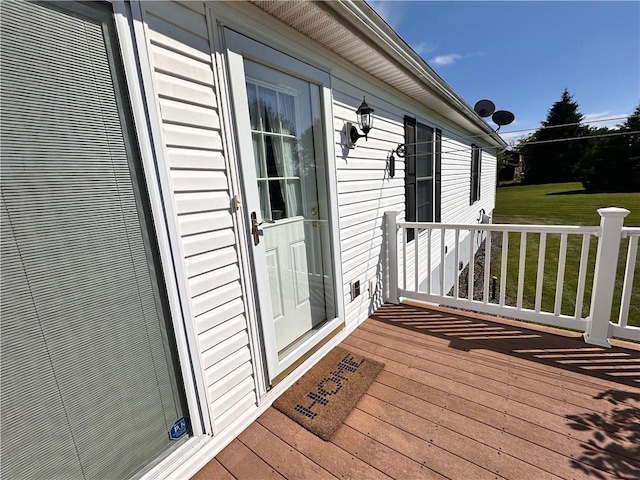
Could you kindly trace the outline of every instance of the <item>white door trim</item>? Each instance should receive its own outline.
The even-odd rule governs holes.
[[[335,163],[335,146],[333,142],[333,117],[332,113],[331,76],[326,72],[234,31],[219,27],[216,52],[226,52],[226,65],[229,69],[224,82],[227,88],[222,97],[232,99],[238,110],[233,109],[234,105],[228,105],[225,114],[232,120],[235,111],[241,111],[239,116],[249,119],[247,96],[243,78],[237,76],[238,72],[244,72],[243,60],[246,58],[303,79],[320,86],[322,115],[324,130],[323,146],[325,150],[327,181],[328,212],[331,237],[333,280],[332,284],[336,314],[335,318],[331,318],[311,336],[282,358],[278,358],[277,352],[266,352],[261,341],[258,348],[266,355],[266,365],[273,378],[275,372],[281,372],[293,364],[301,354],[322,341],[327,334],[344,321],[344,306],[342,301],[341,268],[339,257],[339,233]],[[262,262],[253,262],[252,246],[245,240],[245,248],[242,253],[250,262],[248,277],[254,279],[267,278],[267,273]],[[236,149],[233,153],[233,160],[238,166],[241,158],[253,158],[252,145],[235,141]],[[241,122],[232,122],[235,138],[251,138],[250,126]],[[246,283],[253,290],[254,308],[252,321],[256,327],[261,325],[258,308],[256,288],[259,282],[251,281]],[[263,328],[264,345],[275,345],[275,332]],[[247,203],[258,204],[257,191],[248,189],[244,194],[251,198]],[[248,212],[242,213],[244,227],[241,235],[249,236]],[[242,172],[245,176],[244,180],[248,185],[255,184],[255,178],[246,178],[248,172]],[[237,192],[243,191],[239,177],[235,179]],[[233,79],[231,73],[237,74]]]

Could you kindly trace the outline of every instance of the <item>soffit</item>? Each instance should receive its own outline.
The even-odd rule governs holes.
[[[381,43],[380,38],[370,37],[365,23],[355,16],[350,14],[343,4],[348,2],[316,2],[305,0],[288,1],[276,0],[249,0],[255,5],[358,67],[419,102],[428,108],[474,135],[486,134],[492,132],[491,128],[475,114],[462,98],[457,95],[453,90],[428,67],[431,74],[431,79],[421,75],[420,66],[416,69],[395,59]],[[405,47],[403,53],[416,59],[416,55],[394,32],[392,33]],[[334,9],[338,9],[351,18],[339,18]],[[377,16],[364,2],[358,2],[360,7],[364,7]],[[503,144],[495,138],[488,141],[497,145]],[[382,21],[378,18],[371,21]],[[387,29],[392,32],[389,27],[384,24]]]

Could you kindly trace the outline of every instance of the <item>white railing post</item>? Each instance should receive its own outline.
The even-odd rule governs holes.
[[[607,347],[611,347],[608,338],[614,290],[623,223],[625,217],[630,213],[627,209],[611,207],[598,209],[601,219],[601,228],[597,251],[590,311],[587,328],[583,336],[587,343]]]
[[[384,214],[385,220],[387,243],[388,265],[388,301],[395,304],[399,304],[398,289],[398,264],[397,241],[397,226],[396,222],[397,216],[397,211],[386,211]]]

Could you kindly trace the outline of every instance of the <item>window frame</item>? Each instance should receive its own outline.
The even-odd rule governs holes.
[[[441,223],[441,198],[442,170],[441,166],[442,156],[442,130],[418,121],[415,117],[404,116],[405,162],[405,220],[409,222],[419,221]],[[427,129],[431,134],[433,146],[427,155],[431,155],[431,175],[418,177],[417,172],[417,157],[425,154],[418,154],[416,146],[419,128]],[[418,186],[420,182],[431,186],[431,208],[427,219],[418,220]],[[407,242],[414,239],[414,231],[410,228],[407,232]]]
[[[471,144],[471,161],[470,184],[470,206],[480,200],[481,196],[481,174],[482,152],[482,148],[475,144]]]

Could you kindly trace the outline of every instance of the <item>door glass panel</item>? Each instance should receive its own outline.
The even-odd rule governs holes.
[[[258,87],[258,95],[259,93],[258,101],[262,127],[264,131],[271,132],[280,133],[280,124],[278,115],[277,100],[277,94],[275,90],[263,87]]]
[[[271,220],[279,220],[287,218],[285,211],[284,183],[284,180],[272,180],[267,183],[269,191],[270,212],[268,212],[267,218]]]
[[[282,155],[284,160],[285,172],[286,177],[299,177],[299,169],[298,142],[297,138],[283,138],[283,150]]]
[[[287,217],[299,216],[303,214],[302,210],[301,197],[300,181],[296,179],[286,181],[287,189]]]
[[[263,137],[259,134],[252,134],[255,163],[257,177],[261,178],[265,178],[265,173],[264,142]]]
[[[329,242],[327,197],[324,169],[325,160],[322,148],[322,128],[319,86],[249,61],[244,62],[250,116],[258,116],[251,119],[256,175],[260,199],[262,218],[273,222],[262,226],[262,243],[259,248],[264,248],[269,260],[270,276],[280,281],[270,282],[268,299],[271,303],[276,336],[276,348],[280,353],[327,320],[335,317],[331,289],[326,287],[332,284],[331,253]]]
[[[260,117],[257,93],[257,85],[247,84],[247,93],[249,104],[250,121],[252,130],[258,130],[261,124]]]
[[[295,136],[296,134],[295,98],[295,96],[284,93],[280,93],[279,96],[280,111],[281,125],[282,129],[281,133]]]
[[[281,168],[278,168],[277,161],[282,159],[277,157],[275,151],[276,147],[274,144],[280,139],[267,134],[263,132],[257,134],[264,139],[265,147],[266,160],[267,170],[267,175],[270,177],[279,177],[281,172]],[[253,153],[256,155],[256,152]]]
[[[271,220],[279,220],[302,215],[302,198],[300,170],[299,139],[291,133],[297,131],[296,96],[248,82],[247,87],[250,112],[258,112],[258,119],[252,122],[252,133],[255,167],[258,181],[269,179],[268,183],[260,184],[268,189],[269,204],[261,200],[261,212],[264,219]],[[276,127],[279,131],[282,125],[283,134],[271,133]],[[278,115],[274,115],[274,105],[279,105]],[[269,127],[262,129],[253,127],[259,125]],[[259,91],[259,96],[251,94]],[[315,192],[315,176],[313,179]]]
[[[266,213],[271,211],[269,196],[268,181],[261,179],[257,181],[258,185],[258,190],[260,205],[261,214],[263,219],[270,220],[272,215]]]

